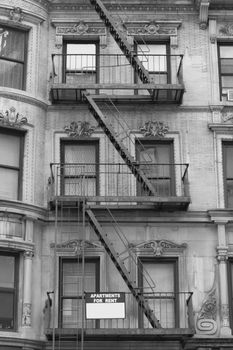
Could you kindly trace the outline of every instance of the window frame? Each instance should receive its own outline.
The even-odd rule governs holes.
[[[142,290],[143,292],[143,274],[141,270],[140,271],[140,267],[141,265],[143,269],[143,263],[147,263],[145,262],[151,263],[168,264],[173,264],[174,280],[174,298],[170,297],[165,298],[168,299],[173,299],[174,301],[174,316],[175,328],[179,328],[180,323],[179,304],[179,294],[178,296],[179,288],[179,262],[178,257],[159,257],[143,256],[139,256],[138,258],[139,262],[138,267],[138,284]],[[143,323],[144,315],[142,309],[139,305],[138,310],[138,316],[139,314],[138,320],[139,328],[143,328]],[[156,298],[149,298],[152,299],[159,299],[159,297],[154,297]]]
[[[167,76],[167,80],[166,84],[170,84],[171,82],[171,68],[170,49],[170,41],[168,40],[163,40],[158,41],[148,40],[145,39],[144,41],[140,40],[138,41],[134,41],[134,49],[138,58],[140,55],[138,51],[138,45],[164,45],[166,48],[166,71],[162,72],[152,71],[148,71],[150,75],[151,74],[163,74]],[[137,74],[135,71],[135,83],[138,83],[138,79],[139,79]]]
[[[229,201],[227,192],[227,180],[229,180],[229,179],[233,181],[233,175],[232,173],[232,178],[228,178],[227,175],[227,169],[226,171],[227,163],[226,152],[226,148],[231,147],[233,151],[233,141],[227,141],[223,140],[222,143],[222,148],[223,166],[223,177],[224,191],[224,195],[225,207],[227,208],[231,208],[229,205]]]
[[[62,82],[65,83],[66,83],[66,74],[74,72],[73,70],[67,70],[67,45],[70,44],[78,44],[82,45],[82,44],[86,45],[90,44],[91,45],[95,45],[96,49],[95,55],[96,57],[96,65],[95,70],[89,70],[87,71],[94,73],[95,71],[96,76],[94,84],[100,83],[99,82],[99,56],[100,50],[99,41],[97,40],[90,40],[86,39],[82,40],[81,39],[77,40],[68,39],[63,42],[62,55],[63,59],[62,60]]]
[[[10,31],[10,30],[18,32],[22,32],[20,33],[24,34],[24,48],[23,52],[24,54],[24,58],[23,60],[19,60],[10,58],[2,57],[0,54],[0,63],[1,61],[1,60],[9,62],[13,62],[19,64],[21,64],[23,68],[22,79],[21,84],[21,88],[18,89],[21,90],[25,91],[26,89],[26,78],[27,62],[28,42],[28,30],[21,28],[7,25],[0,23],[0,27],[2,28]],[[13,86],[8,86],[8,88],[16,88]],[[5,87],[4,84],[3,87]]]
[[[170,182],[169,189],[170,195],[168,196],[176,196],[176,186],[174,159],[175,159],[174,148],[174,140],[172,139],[167,139],[161,140],[157,138],[156,139],[148,138],[142,138],[137,141],[136,142],[136,158],[138,161],[139,157],[139,147],[141,146],[146,148],[144,149],[160,144],[164,144],[169,145],[169,164]],[[140,193],[141,189],[139,184],[137,184],[137,192]],[[147,175],[147,177],[149,181],[155,178],[151,177],[148,177]]]
[[[0,134],[9,135],[19,137],[20,150],[19,151],[19,167],[5,165],[0,163],[0,168],[18,171],[18,182],[17,186],[18,186],[17,194],[17,198],[15,199],[9,199],[12,200],[22,200],[23,186],[23,169],[24,147],[26,130],[20,130],[12,128],[2,127],[0,127]]]
[[[222,80],[222,76],[232,76],[232,80],[233,78],[233,71],[232,74],[224,73],[221,72],[221,62],[220,47],[223,46],[231,46],[233,49],[233,42],[219,41],[217,45],[218,59],[218,63],[219,79],[219,83],[220,101],[224,100],[223,99],[223,97],[224,95],[222,91],[223,89]],[[233,61],[233,56],[232,59]],[[232,89],[233,91],[233,86]]]
[[[6,288],[0,287],[0,292],[2,291],[8,293],[6,292],[11,292],[9,293],[13,294],[13,322],[14,324],[12,328],[5,328],[7,329],[1,328],[0,330],[6,332],[16,331],[18,326],[17,320],[18,308],[18,294],[19,274],[19,254],[14,252],[2,251],[0,251],[0,256],[9,256],[14,257],[14,288]]]
[[[59,291],[58,320],[58,324],[59,328],[66,329],[68,328],[64,327],[63,326],[63,315],[62,317],[63,301],[65,299],[75,299],[80,300],[82,299],[82,295],[78,296],[71,296],[65,297],[63,294],[63,263],[65,262],[69,262],[78,263],[82,264],[82,257],[78,256],[76,257],[60,256],[59,259]],[[95,278],[96,290],[92,292],[99,292],[100,290],[100,258],[98,257],[86,256],[88,257],[84,257],[84,261],[87,262],[94,263],[95,265]],[[95,328],[99,328],[99,320],[96,320],[95,322],[94,320]],[[85,309],[84,312],[85,314]]]
[[[84,145],[91,145],[95,146],[95,156],[96,154],[95,161],[95,173],[96,185],[95,187],[96,197],[99,193],[99,139],[95,138],[88,139],[86,138],[82,138],[80,137],[79,139],[63,138],[60,141],[60,152],[61,158],[60,156],[61,172],[61,179],[60,188],[61,194],[65,195],[64,169],[63,167],[66,163],[64,162],[65,156],[65,145],[75,144]],[[76,175],[78,176],[74,176],[74,178],[78,178],[80,176]]]
[[[228,258],[227,263],[228,287],[228,292],[229,308],[230,312],[229,313],[230,327],[232,331],[232,335],[233,333],[233,312],[232,314],[233,306],[233,256],[232,256]]]

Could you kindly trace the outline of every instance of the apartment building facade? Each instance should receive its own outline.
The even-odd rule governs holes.
[[[111,0],[0,0],[0,350],[147,349],[198,350],[233,349],[233,165],[233,5],[231,0],[127,0],[121,1]]]

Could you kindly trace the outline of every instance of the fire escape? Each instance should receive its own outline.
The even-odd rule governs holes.
[[[187,192],[181,192],[179,196],[171,196],[168,198],[161,198],[148,176],[148,171],[135,160],[127,146],[127,140],[119,135],[102,110],[102,103],[107,101],[114,105],[114,98],[118,101],[127,97],[118,95],[119,96],[92,93],[96,91],[104,89],[115,89],[114,84],[97,84],[93,85],[83,84],[71,86],[61,83],[52,85],[51,96],[53,103],[65,103],[70,102],[87,104],[90,112],[120,156],[123,160],[124,170],[131,179],[132,183],[141,189],[143,202],[149,203],[159,210],[163,209],[168,210],[187,210],[190,201]],[[161,328],[161,325],[155,314],[144,297],[142,292],[135,281],[131,277],[130,272],[126,269],[124,261],[114,247],[100,223],[96,215],[94,203],[106,205],[107,200],[107,196],[102,197],[95,194],[87,196],[86,193],[80,193],[76,196],[62,193],[61,188],[62,178],[65,170],[60,168],[58,164],[51,164],[52,174],[51,181],[57,188],[53,195],[53,200],[57,202],[62,201],[75,203],[80,202],[85,198],[85,219],[93,229],[109,256],[125,282],[128,288],[144,314],[152,328]],[[162,103],[181,103],[184,90],[183,84],[168,84],[164,86],[151,82],[150,75],[137,55],[122,33],[118,29],[112,17],[100,0],[90,0],[91,3],[118,45],[129,64],[138,77],[138,83],[126,87],[130,90],[143,90],[148,92],[146,94],[132,95],[128,96],[129,100],[139,100],[155,104]],[[187,171],[188,165],[179,165],[182,185],[187,189]],[[140,201],[139,196],[135,196],[136,191],[133,196],[122,196],[127,203],[131,201]],[[83,175],[83,181],[87,183],[86,172]],[[54,66],[57,58],[53,55]],[[119,197],[112,200],[119,202]],[[178,70],[180,72],[180,64]],[[123,86],[117,87],[121,89]]]

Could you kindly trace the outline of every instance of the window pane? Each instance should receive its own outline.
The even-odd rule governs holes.
[[[18,197],[18,177],[19,175],[17,170],[15,170],[0,168],[0,196],[9,199],[17,199]]]
[[[14,294],[9,292],[4,292],[0,291],[0,306],[1,304],[0,311],[0,328],[5,329],[10,329],[14,327],[14,321],[13,323],[14,317]]]
[[[21,137],[12,135],[0,133],[0,164],[5,165],[17,167],[19,167],[20,146],[20,138]]]
[[[172,263],[165,263],[143,262],[143,267],[146,272],[144,275],[143,283],[144,289],[145,292],[150,283],[148,278],[148,274],[154,282],[154,283],[156,287],[156,292],[174,292],[174,264]],[[150,292],[149,288],[147,292]]]
[[[24,61],[25,47],[25,33],[21,31],[15,30],[8,28],[0,27],[0,56],[7,58],[10,58],[14,60]]]
[[[64,162],[67,163],[75,163],[77,164],[82,163],[86,164],[95,163],[96,161],[96,149],[95,145],[89,145],[73,144],[69,144],[71,145],[66,144],[65,147],[65,157]]]
[[[0,85],[2,86],[9,87],[17,89],[22,89],[23,87],[23,64],[19,63],[2,60],[0,58]]]
[[[233,180],[227,180],[226,183],[226,187],[227,203],[227,207],[229,208],[233,208]]]
[[[224,46],[220,46],[220,57],[223,58],[233,58],[233,46],[223,45]]]
[[[148,71],[157,72],[164,72],[168,69],[167,68],[166,45],[152,45],[148,44],[150,45],[138,45],[138,56],[139,58],[142,62],[144,66]]]
[[[229,59],[221,59],[221,73],[233,75],[233,58]]]
[[[232,178],[233,180],[233,145],[231,146],[230,147],[229,145],[225,147],[226,166],[226,177],[228,178]]]
[[[94,44],[67,44],[67,57],[66,68],[69,70],[74,70],[83,72],[91,70],[96,70],[96,45]]]
[[[82,263],[80,262],[63,262],[63,295],[66,296],[77,296],[82,294]],[[90,291],[95,291],[96,289],[95,277],[96,265],[95,263],[87,262],[86,261],[84,268],[84,289],[86,292]]]
[[[5,288],[14,288],[14,276],[15,262],[15,258],[12,256],[10,256],[0,255],[0,287]]]
[[[225,88],[233,88],[233,76],[222,76],[222,87]]]

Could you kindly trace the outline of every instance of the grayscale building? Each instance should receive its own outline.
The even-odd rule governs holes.
[[[0,350],[114,350],[118,349],[169,350],[233,350],[233,32],[233,0],[0,0]]]

